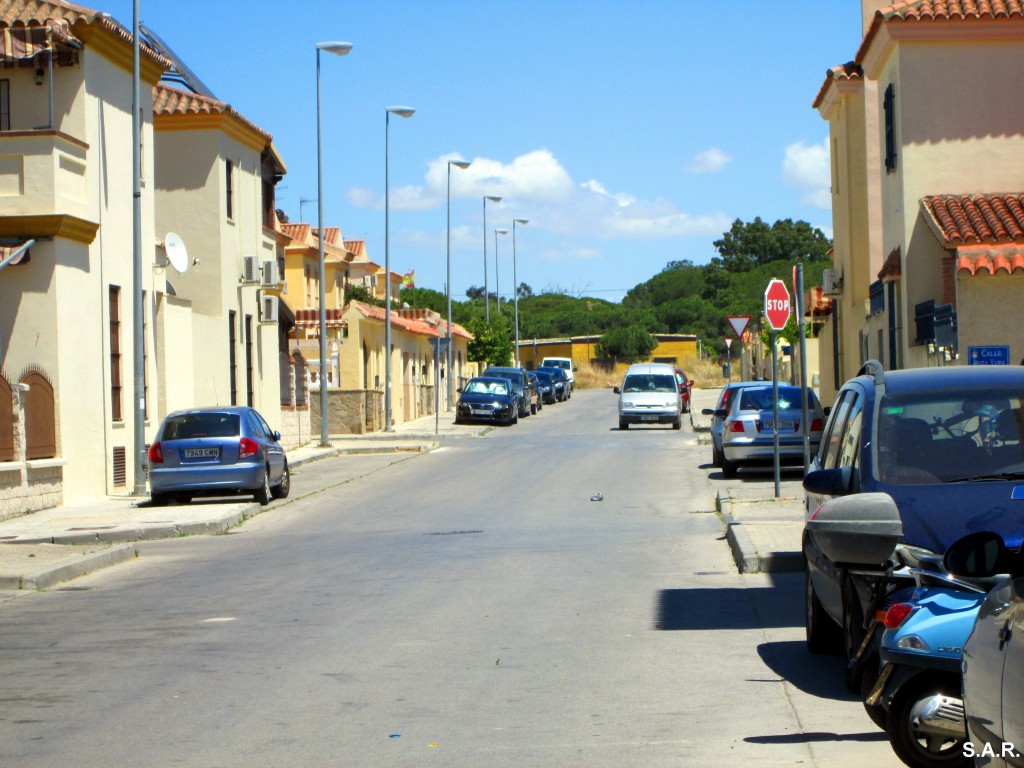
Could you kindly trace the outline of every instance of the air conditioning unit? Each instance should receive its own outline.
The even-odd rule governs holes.
[[[259,268],[256,256],[246,254],[243,258],[242,283],[250,284],[259,282]]]
[[[278,297],[274,295],[261,295],[261,322],[266,323],[278,323],[278,312],[279,306],[278,301]]]
[[[262,268],[262,286],[267,287],[276,288],[279,282],[278,271],[278,264],[276,260],[264,260]]]
[[[825,296],[837,297],[842,295],[843,278],[839,269],[824,269],[822,275],[822,289]]]

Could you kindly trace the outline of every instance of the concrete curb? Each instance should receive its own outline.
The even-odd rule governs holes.
[[[48,589],[62,582],[77,578],[97,570],[134,559],[138,554],[135,547],[128,544],[113,546],[102,551],[85,553],[57,565],[45,567],[33,572],[28,572],[14,576],[0,576],[0,589],[17,590],[41,590]]]
[[[716,496],[716,508],[722,519],[725,529],[726,538],[738,569],[740,573],[765,573],[798,572],[803,571],[805,566],[802,552],[780,551],[759,552],[749,531],[733,514],[733,501],[720,491]]]

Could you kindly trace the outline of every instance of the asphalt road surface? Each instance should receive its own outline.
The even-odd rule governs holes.
[[[304,766],[742,766],[898,766],[885,738],[842,687],[839,658],[811,658],[803,648],[801,577],[739,576],[716,518],[706,464],[709,450],[688,427],[616,429],[615,398],[610,392],[580,392],[570,401],[474,440],[413,458],[343,457],[306,465],[295,472],[295,495],[227,535],[145,543],[139,560],[75,580],[62,588],[0,604],[0,766]],[[350,483],[331,482],[331,462],[366,461],[375,471]]]

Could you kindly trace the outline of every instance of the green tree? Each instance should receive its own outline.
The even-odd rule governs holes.
[[[830,239],[820,230],[803,221],[794,222],[790,219],[780,220],[770,226],[758,216],[753,222],[745,223],[738,219],[734,221],[730,230],[713,243],[720,256],[715,261],[728,270],[734,272],[746,272],[756,267],[783,260],[800,261],[825,261],[832,244]]]
[[[489,326],[482,318],[475,317],[468,322],[468,329],[475,338],[468,343],[468,359],[472,362],[486,363],[493,366],[505,366],[510,365],[512,360],[513,336],[507,320],[503,316],[493,319]]]
[[[602,335],[598,343],[598,355],[628,361],[646,359],[657,346],[657,340],[642,325],[631,325],[625,327],[615,328]]]

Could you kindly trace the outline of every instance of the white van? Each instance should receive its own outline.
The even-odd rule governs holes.
[[[673,365],[655,363],[653,364],[634,364],[629,367],[621,385],[612,389],[619,397],[618,414],[620,431],[628,429],[630,424],[643,424],[670,423],[675,430],[681,429],[682,423],[679,384]]]
[[[574,375],[575,367],[573,366],[571,358],[563,357],[546,357],[542,359],[541,367],[557,367],[563,369],[567,376],[571,391],[575,390],[574,381]]]

